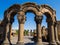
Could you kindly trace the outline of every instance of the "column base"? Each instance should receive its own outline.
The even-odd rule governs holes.
[[[9,45],[11,44],[5,43],[1,44],[4,45]]]
[[[17,42],[17,45],[24,45],[24,42]]]
[[[36,45],[43,45],[43,43],[41,42],[37,42]]]
[[[60,41],[56,41],[57,45],[60,45]]]
[[[6,40],[1,44],[4,45],[10,45],[10,44],[8,40]]]
[[[50,42],[49,45],[57,45],[57,43],[55,42]]]

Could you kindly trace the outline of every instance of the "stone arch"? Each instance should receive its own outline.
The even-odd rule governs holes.
[[[26,12],[33,12],[36,16],[39,12],[39,9],[40,7],[34,3],[31,3],[30,2],[23,4],[21,7],[22,11],[26,14]]]
[[[48,25],[48,33],[49,37],[48,35],[49,39],[48,38],[50,45],[52,45],[51,41],[52,42],[55,44],[53,45],[56,45],[55,38],[55,34],[54,30],[55,32],[54,26],[56,21],[56,17],[55,12],[56,14],[55,10],[53,10],[50,6],[46,5],[41,5],[40,7],[40,11],[42,14],[43,15],[44,13],[47,18],[46,21]]]
[[[3,19],[5,24],[5,28],[7,27],[7,29],[5,29],[5,33],[5,38],[7,38],[7,36],[8,36],[9,40],[9,41],[11,44],[10,40],[12,27],[12,23],[14,22],[14,17],[18,12],[19,11],[21,6],[19,4],[15,4],[13,5],[7,9],[4,13],[4,19]],[[7,35],[6,35],[8,32],[9,36],[8,35]],[[5,39],[5,40],[6,40],[7,39]]]
[[[42,45],[41,43],[42,43],[42,40],[41,40],[42,38],[41,37],[43,36],[41,35],[41,23],[43,18],[43,14],[45,14],[47,18],[47,22],[49,22],[50,26],[49,28],[51,28],[51,30],[50,33],[52,33],[51,35],[51,40],[50,41],[52,41],[50,42],[52,44],[53,43],[55,45],[55,40],[54,37],[53,38],[54,34],[52,32],[55,32],[53,31],[54,30],[54,22],[56,22],[56,16],[55,13],[56,13],[55,10],[53,10],[50,6],[47,5],[41,5],[40,6],[34,3],[31,3],[29,2],[22,5],[19,5],[19,4],[15,4],[11,6],[10,8],[9,8],[4,12],[4,20],[5,20],[5,22],[8,22],[8,23],[6,23],[6,27],[5,26],[6,30],[8,30],[9,23],[11,23],[14,22],[14,17],[18,13],[17,19],[18,18],[18,22],[19,22],[19,33],[18,36],[20,37],[18,38],[18,44],[23,43],[23,31],[24,31],[24,23],[26,18],[25,16],[26,12],[33,12],[36,16],[35,15],[36,27],[37,27],[37,31],[38,33],[37,34],[38,35],[37,38],[38,38],[38,41],[37,42],[39,42],[39,45],[41,44]],[[11,30],[11,27],[10,27],[10,30]],[[52,22],[51,24],[50,22]],[[20,34],[22,34],[21,36]],[[7,38],[7,36],[5,36]],[[53,36],[52,35],[53,34]],[[10,25],[11,26],[11,25]],[[23,30],[23,31],[22,31]],[[6,31],[7,32],[7,31]],[[7,34],[7,33],[6,33]],[[53,40],[52,40],[53,39]],[[20,41],[21,41],[21,42]]]
[[[10,15],[10,19],[11,21],[20,9],[21,6],[19,4],[15,4],[13,5],[4,12],[4,18],[9,18]]]
[[[56,15],[55,14],[55,10],[54,10],[49,6],[45,4],[44,5],[40,5],[40,11],[42,14],[46,14],[45,15],[48,19],[51,18],[51,21],[55,21],[53,22],[57,21],[55,19]]]

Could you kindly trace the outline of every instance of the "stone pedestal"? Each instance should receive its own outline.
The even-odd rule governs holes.
[[[48,45],[58,45],[54,42],[50,42],[50,44]]]
[[[36,45],[43,45],[43,43],[41,42],[37,42]]]
[[[17,44],[15,45],[24,45],[24,42],[17,42]]]
[[[8,40],[7,38],[6,41],[5,39],[2,45],[10,45],[9,41]]]

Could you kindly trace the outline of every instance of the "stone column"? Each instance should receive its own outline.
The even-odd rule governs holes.
[[[58,38],[57,26],[57,24],[56,22],[54,27],[55,31],[55,36],[57,44],[60,45],[60,42]]]
[[[10,43],[8,39],[8,33],[9,33],[9,25],[10,25],[10,15],[7,13],[6,15],[7,15],[6,18],[5,18],[6,20],[5,20],[6,22],[5,23],[6,25],[5,25],[5,31],[7,31],[5,32],[5,38],[4,41],[2,45],[10,45]],[[7,14],[8,14],[8,15]]]
[[[37,37],[37,44],[35,45],[43,45],[42,40],[41,28],[42,16],[35,16],[36,25]]]
[[[9,23],[6,24],[6,30],[5,28],[6,33],[5,31],[5,37],[4,41],[2,45],[10,45],[9,40],[8,42],[8,37],[9,27]]]
[[[10,24],[9,27],[9,40],[11,40],[11,34],[12,28],[12,24]]]
[[[18,40],[17,44],[20,45],[24,45],[24,28],[25,16],[24,11],[23,13],[22,11],[18,13],[18,19],[19,25],[18,36]]]
[[[12,38],[11,37],[12,25],[10,22],[9,29],[9,33],[8,37],[10,44],[11,45],[11,40]]]
[[[49,27],[49,34],[50,32],[49,37],[50,41],[49,39],[50,45],[57,45],[55,39],[54,28],[54,23],[52,22],[50,22],[48,23]]]

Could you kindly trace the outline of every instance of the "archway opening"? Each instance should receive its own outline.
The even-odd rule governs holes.
[[[36,24],[34,20],[35,15],[34,14],[33,12],[28,12],[27,10],[26,15],[26,21],[24,27],[25,31],[28,31],[28,33],[24,35],[26,36],[24,37],[29,36],[26,38],[30,40],[27,42],[26,41],[28,40],[24,41],[27,43],[31,43],[29,42],[34,43],[34,41],[32,41],[34,33],[34,30],[36,30]]]
[[[51,15],[47,12],[46,11],[43,15],[42,26],[43,26],[42,29],[42,41],[45,42],[49,42],[50,40],[50,33],[52,32],[48,32],[52,30],[48,28],[50,27],[48,23],[50,23],[50,25],[52,20],[53,22]]]
[[[48,25],[46,20],[47,18],[45,14],[43,14],[42,27],[41,25],[42,29],[41,28],[42,36],[42,41],[44,42],[48,42]]]
[[[27,14],[25,12],[33,12],[35,14],[39,15],[40,12],[41,11],[41,13],[43,13],[46,16],[46,22],[47,22],[47,24],[49,23],[49,25],[47,25],[47,28],[50,28],[50,29],[47,30],[50,30],[51,35],[50,35],[51,37],[49,37],[50,38],[50,42],[49,43],[51,42],[54,43],[55,41],[54,41],[55,39],[54,39],[54,27],[53,27],[54,26],[52,22],[54,21],[52,19],[51,16],[54,13],[53,11],[55,11],[47,5],[42,5],[40,6],[33,3],[28,3],[21,5],[21,8],[20,5],[14,5],[8,9],[6,15],[8,15],[8,19],[11,12],[12,13],[11,17],[13,17],[14,18],[15,15],[16,15],[16,12],[18,12],[18,11],[22,11],[22,13],[19,13],[19,15],[20,15],[18,18],[19,18],[19,22],[20,24],[19,24],[18,43],[22,42],[21,43],[23,42],[23,35],[25,35],[23,34],[23,31],[24,31],[24,24],[23,24],[25,20],[23,19],[23,20],[20,20],[20,16],[21,16],[21,18],[23,17],[23,18],[26,18],[24,17],[24,13]],[[41,23],[40,20],[41,19],[40,16],[37,16],[38,20],[34,20],[37,21],[38,24],[37,24],[37,30],[39,30],[37,31],[38,33],[37,34],[38,41],[37,42],[42,42],[42,40],[39,39],[43,39],[41,38],[41,28],[39,23]],[[33,26],[34,23],[33,24],[31,24],[32,26],[29,26],[29,25],[27,27],[29,26],[29,28],[32,27],[32,28],[36,26]],[[32,19],[29,20],[28,22],[33,19],[31,16]],[[9,14],[7,14],[8,12]],[[22,24],[21,22],[23,22]],[[22,34],[21,36],[20,34]],[[7,21],[8,22],[9,20]],[[47,13],[47,12],[49,12]],[[30,16],[29,17],[30,18]],[[54,20],[56,20],[54,19]],[[49,27],[49,26],[51,26]],[[30,30],[32,30],[30,29]],[[6,34],[8,34],[6,33]],[[6,37],[8,37],[6,36]],[[41,10],[40,9],[41,9]],[[13,13],[12,12],[13,12]],[[51,15],[50,14],[51,14]],[[23,16],[22,15],[23,15]],[[35,17],[36,18],[36,17]],[[54,18],[54,17],[53,17]],[[17,21],[18,22],[18,21]],[[20,22],[21,21],[21,22]],[[29,24],[30,24],[30,23]],[[51,25],[50,25],[51,24]],[[45,26],[45,25],[44,25]],[[32,27],[33,26],[33,27]],[[23,27],[23,28],[22,28]],[[44,28],[44,27],[43,27]],[[52,29],[51,28],[52,28]],[[6,29],[7,30],[7,29]],[[50,29],[51,29],[51,30]],[[23,31],[22,31],[23,30]],[[49,32],[49,31],[48,31]],[[29,43],[30,43],[30,42]]]
[[[42,27],[41,25],[42,29],[41,28],[42,35],[42,40],[43,42],[47,42],[47,27],[46,16],[44,14],[43,16],[42,25],[41,23]]]
[[[16,44],[18,39],[18,25],[19,27],[17,16],[19,14],[13,14],[12,12],[11,17],[12,17],[14,21],[12,23],[11,35],[11,39],[10,40],[12,44]],[[15,39],[16,39],[16,40],[15,41]]]

